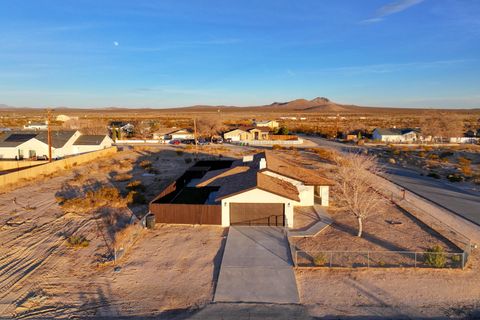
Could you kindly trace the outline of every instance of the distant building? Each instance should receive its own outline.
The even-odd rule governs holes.
[[[126,137],[132,136],[135,132],[135,126],[132,124],[128,122],[120,121],[110,121],[108,128],[110,132],[112,137],[120,138],[123,136],[128,136]]]
[[[376,140],[386,142],[414,142],[419,140],[418,134],[418,130],[414,129],[406,128],[402,129],[396,128],[376,128],[373,132],[372,136],[373,140]]]
[[[61,114],[56,117],[56,121],[63,122],[65,122],[71,120],[78,120],[78,117],[72,117],[65,115]]]
[[[47,122],[35,122],[29,121],[28,124],[24,125],[24,129],[31,130],[46,130],[48,129],[48,125]]]
[[[171,132],[167,134],[168,140],[187,140],[194,139],[194,135],[193,131],[194,130],[182,128],[184,129],[178,129]]]
[[[264,140],[269,140],[270,134],[270,127],[241,127],[229,131],[224,133],[223,138],[230,141],[236,142],[241,141]]]
[[[5,159],[31,159],[42,158],[47,159],[49,154],[48,145],[48,133],[45,131],[13,131],[0,134],[0,158]],[[60,158],[81,153],[99,150],[110,147],[113,141],[107,136],[95,136],[83,135],[78,131],[72,129],[67,131],[55,131],[51,132],[52,158]]]
[[[259,127],[268,127],[273,130],[274,129],[279,127],[279,123],[277,121],[273,120],[268,120],[264,121],[255,121],[253,122],[254,126]]]

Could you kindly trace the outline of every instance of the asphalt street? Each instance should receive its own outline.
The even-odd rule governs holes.
[[[468,191],[464,190],[444,181],[424,176],[422,176],[416,171],[398,166],[388,165],[386,169],[385,177],[400,186],[457,214],[479,225],[480,225],[480,194],[472,191]],[[332,148],[343,152],[347,152],[360,147],[339,143],[316,137],[305,137],[321,146]]]

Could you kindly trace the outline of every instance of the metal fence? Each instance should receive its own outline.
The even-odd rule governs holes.
[[[467,252],[458,253],[444,252],[423,252],[401,251],[324,251],[308,252],[294,249],[293,254],[294,263],[296,267],[312,268],[319,267],[342,268],[440,268],[456,268],[463,269],[467,261]]]

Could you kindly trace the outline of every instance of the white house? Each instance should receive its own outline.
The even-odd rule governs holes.
[[[190,129],[178,129],[174,131],[169,133],[168,136],[169,136],[171,140],[185,140],[194,139],[194,134],[192,130]]]
[[[0,158],[9,159],[44,158],[48,158],[49,151],[48,144],[48,133],[45,131],[14,131],[4,133],[0,135]],[[82,136],[79,131],[71,130],[73,131],[53,131],[51,134],[52,156],[55,159],[80,153],[103,149],[111,146],[111,139],[103,135],[103,139],[99,136]]]
[[[279,127],[279,123],[275,120],[267,120],[265,121],[255,121],[253,122],[254,126],[259,127],[269,127],[270,129],[274,129]]]
[[[35,122],[29,121],[28,124],[24,125],[24,129],[31,130],[46,130],[48,129],[48,125],[47,122]]]
[[[449,139],[450,143],[454,143],[471,144],[475,144],[480,142],[480,137],[452,137]]]
[[[279,158],[269,151],[255,155],[253,158],[233,163],[232,168],[210,171],[197,183],[196,187],[214,187],[218,188],[214,195],[215,201],[221,204],[222,226],[226,227],[232,225],[251,225],[274,224],[294,227],[295,207],[302,207],[320,205],[329,206],[329,186],[333,185],[333,182],[321,176],[315,171],[300,167]]]
[[[372,136],[373,140],[376,140],[386,142],[414,142],[419,140],[418,131],[414,129],[408,129],[386,128],[376,128],[373,132]]]
[[[81,135],[73,144],[73,154],[77,154],[95,151],[111,147],[114,142],[108,135]]]

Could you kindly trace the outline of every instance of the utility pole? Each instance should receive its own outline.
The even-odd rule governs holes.
[[[196,121],[196,117],[193,118],[194,126],[194,135],[195,151],[195,160],[198,160],[198,153],[197,136],[197,132]]]
[[[52,147],[51,128],[51,121],[52,111],[51,109],[47,109],[47,128],[48,128],[47,132],[48,142],[49,162],[52,162]]]

